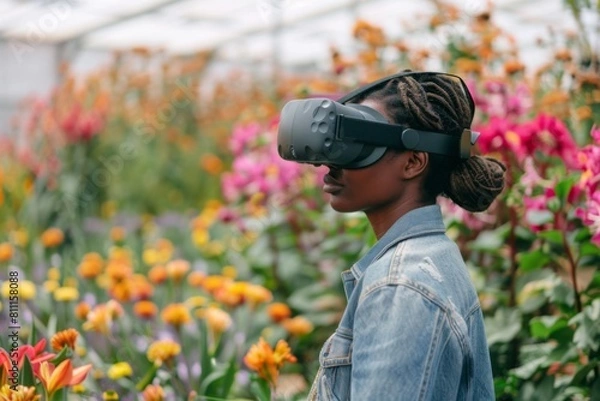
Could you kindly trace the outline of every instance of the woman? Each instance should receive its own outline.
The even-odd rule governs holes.
[[[331,207],[340,212],[364,211],[379,241],[351,269],[342,273],[348,304],[338,327],[320,352],[320,368],[309,395],[309,400],[408,400],[469,400],[482,401],[495,399],[489,352],[478,298],[458,248],[446,235],[441,213],[435,199],[443,194],[468,211],[485,211],[504,186],[504,165],[493,159],[473,155],[465,159],[420,151],[387,149],[377,162],[358,169],[341,168],[331,165],[324,179],[324,191],[329,194]],[[474,111],[473,101],[463,81],[449,74],[404,72],[358,90],[343,98],[342,103],[357,103],[376,110],[390,123],[417,130],[440,132],[458,137],[470,127]]]

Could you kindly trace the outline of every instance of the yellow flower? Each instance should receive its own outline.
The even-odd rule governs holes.
[[[161,314],[162,320],[166,323],[174,326],[177,328],[191,321],[191,316],[188,309],[184,304],[179,303],[175,303],[166,306],[163,310]]]
[[[60,270],[56,267],[51,267],[49,270],[48,268],[47,277],[50,280],[58,281],[60,278]]]
[[[279,373],[279,369],[287,362],[296,363],[296,357],[291,354],[291,349],[285,340],[279,340],[274,350],[261,336],[258,343],[253,345],[245,356],[244,361],[249,368],[257,372],[260,377],[268,381],[272,385],[276,384]]]
[[[287,304],[279,302],[271,303],[267,308],[267,313],[271,319],[273,321],[277,323],[282,321],[290,317],[292,313],[291,310]]]
[[[192,232],[192,240],[195,245],[199,247],[205,246],[209,242],[210,238],[210,236],[207,230],[205,229],[194,229]]]
[[[235,279],[237,276],[237,270],[234,266],[228,265],[223,267],[221,272],[223,276],[233,279]]]
[[[223,254],[225,250],[225,247],[222,241],[221,241],[213,240],[215,241],[210,241],[205,245],[202,247],[202,251],[209,257],[215,257]]]
[[[132,368],[129,363],[125,362],[119,362],[110,366],[107,373],[108,377],[112,380],[117,380],[126,377],[131,376],[133,373]]]
[[[165,400],[165,396],[164,391],[162,387],[158,385],[148,385],[144,390],[142,394],[143,398],[144,401],[163,401]]]
[[[75,344],[79,334],[78,331],[72,328],[70,328],[65,330],[57,332],[56,334],[52,336],[51,341],[51,346],[53,350],[59,352],[65,347],[71,348],[70,349],[75,351]]]
[[[40,400],[41,396],[36,394],[36,387],[28,387],[20,385],[12,387],[8,384],[4,384],[0,389],[0,400],[5,401],[36,401]]]
[[[43,286],[46,292],[47,292],[50,294],[54,293],[55,290],[60,287],[60,283],[58,281],[52,280],[48,280],[43,283]]]
[[[77,300],[79,297],[79,292],[77,288],[71,287],[61,287],[54,290],[53,294],[56,301],[61,302],[68,302]]]
[[[14,295],[14,291],[17,291],[17,294],[20,300],[26,301],[35,298],[36,292],[36,288],[34,283],[28,280],[19,280],[17,284],[19,285],[15,288],[14,283],[12,283],[8,280],[5,280],[2,285],[2,296],[7,299],[9,296]],[[11,289],[11,284],[14,286]]]
[[[13,253],[13,248],[11,244],[7,242],[2,242],[4,243],[0,243],[0,262],[7,262],[11,260],[14,252]]]
[[[104,401],[118,401],[119,399],[119,395],[113,390],[108,390],[104,392],[103,392],[102,396]]]
[[[196,311],[196,315],[201,318],[202,318],[206,321],[207,325],[211,331],[216,337],[228,329],[232,324],[232,320],[229,314],[225,311],[217,307],[212,306],[205,309]]]
[[[192,296],[185,301],[185,303],[188,307],[193,309],[194,308],[202,307],[206,305],[208,301],[205,297],[201,296]]]
[[[302,316],[297,316],[290,319],[286,319],[281,322],[281,324],[291,335],[296,336],[300,336],[305,335],[311,332],[314,328],[312,323],[306,318]]]
[[[25,247],[27,244],[29,240],[29,236],[26,230],[24,229],[19,229],[12,232],[11,233],[11,238],[14,243],[15,244],[20,247]]]
[[[81,384],[78,384],[73,386],[72,385],[71,390],[76,394],[85,394],[86,390],[86,389],[85,385]]]
[[[62,244],[64,240],[64,234],[62,230],[58,228],[53,227],[44,231],[41,236],[41,241],[44,247],[49,248],[54,248]]]
[[[170,361],[170,360],[181,353],[181,347],[178,343],[171,340],[159,340],[152,343],[149,347],[147,353],[148,360],[156,364],[159,364]]]

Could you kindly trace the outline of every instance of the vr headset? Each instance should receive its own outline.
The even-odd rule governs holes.
[[[388,148],[421,151],[465,159],[470,156],[471,149],[480,134],[465,127],[460,136],[439,132],[424,131],[389,123],[386,118],[374,109],[363,105],[349,102],[354,99],[363,97],[393,79],[404,76],[412,76],[418,80],[426,80],[428,76],[440,76],[452,80],[452,84],[459,84],[470,105],[471,113],[470,122],[474,113],[474,103],[466,85],[460,77],[451,74],[426,72],[403,72],[382,79],[360,88],[335,101],[327,98],[315,98],[289,101],[282,109],[278,131],[278,152],[283,159],[293,161],[318,165],[323,164],[347,169],[367,167],[380,159]]]

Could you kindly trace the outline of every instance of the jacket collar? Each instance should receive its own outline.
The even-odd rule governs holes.
[[[412,210],[399,218],[390,228],[363,257],[352,266],[351,270],[356,280],[360,279],[367,267],[382,256],[386,251],[398,243],[407,239],[419,236],[435,233],[445,233],[445,229],[440,208],[438,204],[419,208]]]

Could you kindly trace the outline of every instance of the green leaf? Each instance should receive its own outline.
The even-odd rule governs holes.
[[[549,338],[551,334],[558,330],[567,326],[567,320],[558,316],[542,316],[533,318],[530,322],[530,329],[531,333],[534,338],[544,339],[544,340]]]
[[[531,252],[526,252],[518,254],[518,260],[521,271],[528,272],[535,270],[545,267],[551,260],[547,253],[539,249]]]
[[[257,396],[257,401],[271,401],[271,389],[267,381],[256,376],[252,378],[251,385],[251,390],[253,394]]]
[[[152,364],[150,368],[146,373],[142,379],[136,384],[136,389],[140,392],[144,390],[152,381],[156,375],[157,372],[159,368],[159,366],[155,364]]]
[[[474,250],[491,251],[497,251],[501,249],[505,242],[504,236],[497,231],[484,231],[479,234],[475,240],[471,243],[470,248]]]
[[[20,374],[20,383],[21,385],[30,387],[35,385],[35,379],[32,366],[28,356],[25,356],[23,365]]]
[[[590,349],[596,352],[600,347],[600,325],[598,325],[598,321],[600,321],[600,299],[595,299],[591,304],[584,308],[582,312],[574,316],[569,322],[569,324],[579,324],[574,334],[573,341],[580,349],[585,350]]]
[[[202,384],[201,393],[207,396],[215,397],[219,397],[226,399],[228,396],[235,379],[237,368],[236,358],[234,356],[227,365],[225,369],[221,369],[212,373],[205,378]]]
[[[518,334],[521,329],[521,314],[519,310],[503,308],[498,310],[492,318],[485,318],[485,329],[488,342],[490,346],[497,343],[507,343],[514,339]]]
[[[546,356],[542,356],[526,363],[523,365],[516,368],[511,371],[516,377],[526,380],[532,377],[540,368],[548,366],[548,359]]]
[[[56,366],[62,362],[66,359],[70,358],[73,354],[71,349],[67,346],[64,346],[62,350],[51,360],[51,363]]]
[[[552,222],[554,218],[554,214],[547,210],[527,210],[525,217],[528,223],[532,225],[539,226]]]
[[[555,192],[557,197],[560,201],[562,205],[566,204],[567,199],[570,192],[572,188],[574,183],[574,179],[569,177],[557,183],[555,187]]]
[[[564,244],[563,243],[563,235],[561,231],[557,230],[547,230],[549,231],[545,231],[538,233],[538,237],[544,239],[553,244],[560,245]]]

